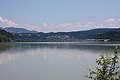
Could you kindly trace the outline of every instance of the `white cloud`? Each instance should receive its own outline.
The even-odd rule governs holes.
[[[10,20],[2,18],[1,16],[0,19],[0,26],[10,27],[9,26],[15,27],[19,27],[31,30],[36,30],[42,32],[64,32],[75,31],[86,30],[98,28],[116,28],[120,27],[120,18],[109,18],[105,20],[101,23],[98,23],[91,21],[84,23],[79,22],[73,23],[68,23],[54,24],[49,24],[46,22],[41,25],[39,24],[33,25],[35,24],[31,25],[24,25],[26,24],[22,25],[18,24]]]
[[[120,24],[119,19],[113,18],[109,18],[105,20],[104,27],[105,27],[118,28],[120,27]]]
[[[96,28],[95,27],[96,24],[92,22],[83,23],[83,24],[79,22],[77,23],[66,23],[56,24],[52,24],[44,23],[40,26],[35,26],[39,28],[37,30],[45,32],[62,32],[60,31],[65,32],[72,31],[76,31],[83,30]]]
[[[44,24],[42,25],[47,27],[49,25],[46,23],[42,23]]]
[[[120,22],[120,19],[117,20]]]
[[[116,19],[112,18],[109,18],[105,20],[105,23],[112,23],[116,22]]]
[[[9,27],[15,27],[13,26],[17,27],[15,26],[20,26],[20,24],[18,24],[10,20],[0,17],[0,26]]]
[[[73,31],[86,30],[98,28],[116,28],[120,27],[120,21],[119,23],[120,19],[113,18],[109,18],[105,20],[104,19],[103,23],[96,23],[92,21],[91,21],[84,23],[79,23],[81,22],[75,23],[68,23],[54,24],[49,24],[45,23],[40,27],[38,29],[39,31],[48,32],[62,32],[60,31],[64,32]]]
[[[91,27],[95,27],[96,25],[96,23],[92,22],[88,22],[83,25],[83,26],[88,28]]]

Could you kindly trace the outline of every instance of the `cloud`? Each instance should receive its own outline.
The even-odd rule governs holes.
[[[118,28],[120,27],[120,19],[113,18],[109,18],[104,21],[105,23],[104,22],[104,27],[105,27]]]
[[[120,22],[120,19],[117,20]]]
[[[53,24],[49,24],[46,22],[40,25],[40,24],[27,25],[23,24],[25,25],[18,24],[10,20],[0,17],[0,26],[11,27],[11,26],[14,27],[19,27],[31,30],[36,30],[42,32],[64,32],[75,31],[86,30],[98,28],[119,28],[120,26],[120,18],[110,18],[103,20],[103,22],[101,23],[97,23],[92,21],[84,22],[86,23],[78,22],[74,23],[70,22],[72,23],[67,23]]]
[[[9,27],[16,27],[21,25],[19,24],[18,24],[10,20],[6,19],[2,17],[0,17],[0,26]]]
[[[76,22],[78,23],[68,23],[54,24],[43,23],[41,26],[39,25],[37,30],[45,32],[62,32],[60,31],[64,32],[75,31],[86,30],[98,28],[119,28],[120,26],[120,19],[118,18],[119,19],[113,18],[109,18],[105,20],[101,23],[98,23],[91,21],[84,23]]]
[[[109,18],[105,20],[105,23],[112,23],[116,22],[116,19],[112,18]]]
[[[44,32],[64,32],[75,31],[84,30],[91,29],[95,28],[96,23],[92,22],[82,23],[79,22],[75,23],[66,23],[56,24],[52,24],[44,23],[41,25],[35,27],[39,28],[37,30]]]

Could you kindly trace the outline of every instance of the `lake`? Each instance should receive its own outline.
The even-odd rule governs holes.
[[[84,79],[84,75],[88,74],[88,72],[87,68],[94,68],[96,64],[95,65],[95,60],[97,57],[98,59],[100,54],[108,53],[108,52],[112,53],[115,47],[120,45],[120,42],[78,42],[18,42],[14,43],[0,43],[0,80],[80,80]]]

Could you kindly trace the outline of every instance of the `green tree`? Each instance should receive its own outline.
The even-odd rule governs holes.
[[[120,52],[117,46],[114,51],[114,54],[109,54],[101,55],[100,59],[96,59],[96,62],[98,66],[96,67],[95,71],[92,71],[90,68],[89,71],[90,72],[88,76],[87,74],[86,77],[92,80],[120,80],[120,67],[118,53]]]
[[[4,30],[0,29],[0,42],[7,42],[15,40],[14,39],[13,35],[11,33],[7,32]]]

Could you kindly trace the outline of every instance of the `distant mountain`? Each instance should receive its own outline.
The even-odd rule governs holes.
[[[5,27],[7,28],[2,28],[6,31],[12,33],[39,33],[36,31],[32,31],[22,28],[9,27]]]
[[[1,27],[0,27],[1,30],[3,28]]]
[[[114,29],[106,28],[97,28],[99,29],[94,29],[90,30],[80,31],[69,32],[65,33],[70,36],[73,36],[74,38],[81,39],[94,39],[97,35],[107,32],[111,30],[112,30]]]
[[[112,41],[120,41],[120,27],[119,29],[117,28],[101,28],[89,30],[81,31],[64,32],[59,32],[53,33],[55,32],[46,33],[34,31],[32,31],[22,28],[18,28],[10,27],[4,28],[0,27],[0,29],[4,29],[6,31],[10,33],[12,33],[12,34],[14,37],[16,41],[36,41],[40,42],[38,41],[43,42],[41,41],[48,42],[55,42],[59,41],[57,42],[73,41],[89,40],[93,40],[97,39],[99,40],[108,39]]]
[[[53,42],[58,41],[58,42],[71,41],[76,41],[87,40],[92,39],[90,40],[94,39],[92,40],[97,39],[109,39],[113,41],[113,40],[117,40],[119,39],[116,39],[120,37],[119,34],[120,36],[120,29],[113,28],[113,29],[106,28],[102,28],[100,29],[95,29],[83,31],[66,32],[61,32],[53,33],[55,32],[47,33],[41,33],[43,32],[35,33],[22,33],[14,34],[14,38],[15,37],[17,41],[43,41],[47,42],[45,41],[49,42],[49,41]],[[116,37],[116,36],[112,34],[116,33],[117,36],[118,37],[116,38],[113,37]],[[104,35],[107,36],[109,35],[111,37],[104,37]],[[113,30],[114,32],[112,32]]]

